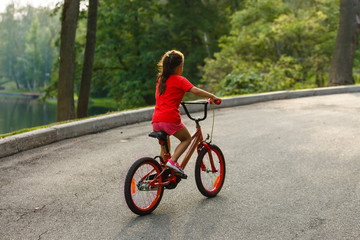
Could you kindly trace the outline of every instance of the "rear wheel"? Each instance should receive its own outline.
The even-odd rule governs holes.
[[[126,202],[131,211],[139,215],[145,215],[151,213],[159,204],[161,200],[163,193],[164,189],[162,186],[158,187],[148,185],[161,173],[161,167],[159,163],[155,160],[151,158],[141,158],[134,163],[129,170],[126,177],[124,191]],[[160,176],[155,183],[157,184],[162,182],[162,177]]]
[[[210,152],[204,147],[200,152],[197,158],[195,168],[195,177],[197,186],[199,190],[204,196],[209,197],[213,197],[217,195],[220,191],[223,185],[225,178],[226,169],[225,168],[225,160],[223,155],[220,149],[216,145],[212,145],[208,144],[211,150]],[[211,162],[210,153],[212,158],[213,165]]]

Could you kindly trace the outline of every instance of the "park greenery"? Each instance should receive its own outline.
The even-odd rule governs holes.
[[[244,8],[232,15],[230,33],[222,37],[219,42],[221,50],[215,54],[215,58],[208,58],[203,69],[204,74],[202,79],[202,83],[216,90],[220,95],[275,91],[279,90],[326,86],[328,72],[338,26],[339,12],[339,1],[327,0],[304,1],[263,0],[265,1],[248,1]],[[358,61],[354,68],[359,68]]]
[[[126,109],[155,104],[154,94],[157,75],[157,64],[165,50],[176,49],[182,51],[185,56],[184,76],[195,84],[222,96],[327,86],[328,75],[339,23],[339,10],[340,0],[257,0],[181,0],[177,1],[159,0],[109,0],[99,1],[97,22],[96,43],[91,83],[91,98],[105,98],[114,99],[117,103],[117,109]],[[46,97],[57,97],[59,71],[59,45],[61,22],[61,1],[56,10],[29,7],[16,9],[10,4],[0,18],[0,87],[11,86],[17,91],[46,92]],[[76,33],[76,60],[75,95],[79,92],[79,88],[85,51],[87,26],[87,8],[80,10]],[[359,58],[355,56],[353,67],[354,77],[357,82],[360,67]]]
[[[19,9],[15,9],[14,4],[7,5],[6,12],[0,14],[0,89],[8,85],[11,90],[35,92],[43,91],[46,86],[50,83],[50,78],[53,67],[54,60],[58,55],[58,51],[55,44],[58,37],[60,24],[58,18],[51,15],[52,11],[45,8],[41,8],[37,9],[30,6]]]

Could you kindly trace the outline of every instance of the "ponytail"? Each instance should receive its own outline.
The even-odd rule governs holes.
[[[159,69],[159,73],[158,78],[160,79],[159,82],[159,95],[164,94],[166,89],[166,82],[169,77],[175,73],[175,69],[182,64],[183,64],[184,60],[184,56],[181,52],[174,50],[165,53],[162,58],[158,64]]]

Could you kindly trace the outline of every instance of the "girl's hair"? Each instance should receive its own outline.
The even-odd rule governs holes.
[[[162,57],[162,59],[158,62],[159,72],[158,78],[160,78],[159,85],[159,95],[164,94],[166,87],[166,82],[169,77],[173,74],[175,73],[175,69],[182,64],[183,64],[184,60],[184,56],[180,51],[174,50],[173,50],[166,52]]]

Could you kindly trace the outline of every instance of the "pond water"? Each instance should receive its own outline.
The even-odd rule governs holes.
[[[26,128],[28,128],[45,125],[56,122],[56,104],[52,104],[47,102],[37,101],[39,100],[24,97],[8,96],[4,96],[0,95],[0,134],[3,134]],[[89,110],[89,115],[92,116],[105,113],[111,110],[104,108],[95,108],[90,105]]]

